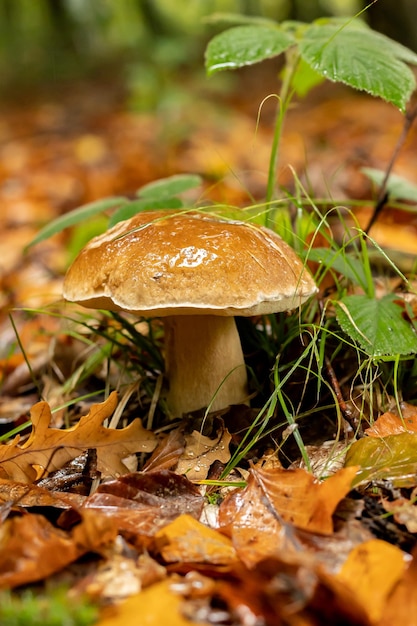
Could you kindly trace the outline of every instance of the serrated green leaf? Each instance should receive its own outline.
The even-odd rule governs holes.
[[[121,221],[129,219],[138,213],[148,210],[175,209],[180,209],[183,205],[182,201],[178,197],[170,198],[162,200],[145,199],[145,198],[130,202],[122,207],[111,216],[108,226],[109,228]]]
[[[229,29],[215,36],[208,44],[205,55],[205,63],[208,74],[212,74],[217,71],[229,69],[235,69],[262,61],[279,55],[296,42],[290,34],[283,31],[279,26],[271,27],[263,25],[244,25]]]
[[[202,179],[199,175],[189,174],[180,174],[153,181],[143,186],[137,191],[137,195],[141,198],[150,198],[154,200],[161,200],[172,197],[201,185]]]
[[[365,29],[353,21],[344,27],[337,23],[315,23],[305,30],[299,45],[301,57],[316,71],[331,81],[340,82],[390,102],[404,112],[407,103],[415,87],[415,79],[413,73],[405,62],[417,64],[417,55],[389,38],[370,29]]]
[[[359,466],[359,470],[353,482],[353,486],[373,480],[388,480],[399,487],[412,487],[416,485],[417,465],[417,435],[413,433],[402,433],[381,438],[373,437],[365,437],[352,444],[347,453],[345,466]]]
[[[312,248],[308,254],[308,261],[314,261],[329,269],[339,273],[348,278],[355,284],[361,286],[365,289],[367,285],[367,278],[364,269],[363,263],[357,258],[346,252],[337,251],[327,248]]]
[[[26,246],[25,250],[45,240],[69,227],[80,223],[97,214],[116,207],[129,201],[124,197],[111,197],[98,200],[79,207],[59,217],[51,222],[41,229],[34,239]]]
[[[336,314],[338,322],[345,333],[353,340],[370,356],[385,356],[406,355],[417,352],[417,336],[412,327],[402,316],[403,308],[396,302],[394,294],[388,294],[380,299],[371,298],[365,295],[349,295],[336,302]]]
[[[387,184],[387,190],[391,199],[404,200],[413,202],[417,202],[417,185],[395,174],[390,174]],[[386,174],[384,171],[372,168],[361,168],[361,171],[373,182],[378,186],[382,184]]]

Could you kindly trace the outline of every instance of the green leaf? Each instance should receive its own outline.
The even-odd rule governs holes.
[[[345,333],[353,340],[370,356],[383,356],[406,355],[417,352],[417,336],[412,327],[402,316],[403,308],[396,302],[394,294],[388,294],[380,299],[372,298],[365,295],[349,295],[336,302],[336,314],[338,322]]]
[[[138,213],[146,210],[177,209],[181,208],[183,204],[179,198],[175,197],[162,200],[145,199],[145,198],[130,202],[122,207],[111,216],[108,226],[109,228],[113,226],[117,223],[123,220],[129,219]]]
[[[395,174],[390,174],[387,185],[387,190],[391,199],[404,200],[413,202],[417,202],[417,185]],[[378,186],[381,186],[385,177],[385,173],[384,171],[372,168],[362,168],[361,171],[373,182]]]
[[[308,64],[301,58],[297,68],[291,80],[291,86],[294,90],[297,96],[303,98],[310,92],[312,88],[320,84],[325,80],[324,76],[318,73]]]
[[[367,277],[364,270],[363,262],[359,259],[346,252],[333,250],[328,248],[312,248],[308,253],[308,260],[317,262],[327,269],[332,270],[345,276],[351,280],[354,284],[359,285],[366,289],[367,285]]]
[[[127,198],[121,197],[110,197],[89,203],[73,210],[57,218],[40,230],[34,239],[26,246],[25,250],[45,240],[71,226],[81,223],[89,218],[107,210],[128,202]]]
[[[405,62],[417,64],[417,55],[403,46],[383,35],[365,27],[360,23],[352,21],[343,26],[329,21],[314,23],[304,31],[302,39],[299,43],[299,50],[302,57],[315,71],[332,81],[346,84],[392,103],[404,112],[407,103],[415,87],[415,79],[413,73]]]
[[[209,43],[206,49],[205,61],[208,74],[212,74],[217,71],[229,69],[234,69],[253,64],[279,55],[296,42],[290,34],[283,31],[279,26],[271,27],[263,25],[242,25],[225,31],[215,36]]]
[[[204,23],[213,24],[218,24],[225,23],[223,24],[255,25],[259,25],[276,26],[276,21],[267,18],[256,16],[243,15],[238,13],[222,12],[216,12],[204,18],[203,19]]]
[[[141,198],[150,198],[154,200],[160,200],[174,196],[197,187],[201,185],[202,179],[200,176],[192,174],[180,174],[153,181],[143,186],[137,191],[137,195]]]
[[[381,438],[373,437],[365,437],[352,444],[347,453],[345,466],[359,466],[359,470],[353,482],[354,486],[374,480],[388,480],[398,487],[414,487],[417,482],[416,478],[417,472],[417,435],[413,433],[402,433]]]

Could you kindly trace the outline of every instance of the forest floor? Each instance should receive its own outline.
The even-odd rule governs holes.
[[[31,409],[34,429],[24,445],[31,447],[30,455],[22,454],[23,447],[0,451],[0,522],[0,588],[9,589],[56,579],[71,586],[72,593],[85,593],[102,607],[98,623],[104,626],[134,624],[139,609],[145,623],[163,623],[167,612],[176,616],[168,623],[273,624],[313,626],[324,623],[388,625],[394,623],[413,624],[415,559],[410,560],[417,529],[403,521],[389,528],[395,540],[374,532],[372,525],[352,520],[352,503],[340,507],[337,524],[332,516],[349,491],[353,468],[346,468],[323,483],[317,483],[304,471],[285,486],[293,503],[280,519],[270,513],[282,495],[271,482],[283,469],[268,461],[242,476],[244,490],[224,501],[220,523],[200,523],[204,500],[198,488],[178,473],[167,476],[164,462],[157,464],[152,486],[146,472],[131,473],[124,483],[122,477],[106,502],[103,491],[94,496],[63,486],[73,479],[54,474],[77,456],[61,450],[98,449],[98,467],[103,464],[101,423],[115,411],[115,399],[99,404],[79,401],[78,417],[88,411],[90,427],[75,422],[44,464],[41,451],[51,421],[57,427],[67,425],[62,377],[74,366],[61,364],[68,358],[78,363],[83,354],[64,333],[59,311],[68,312],[62,298],[63,275],[85,233],[67,231],[24,251],[42,225],[75,207],[110,195],[132,195],[142,184],[177,173],[199,173],[204,180],[201,198],[242,207],[264,196],[276,99],[266,100],[256,125],[259,102],[270,93],[267,86],[261,89],[250,75],[238,98],[229,99],[196,92],[194,106],[139,113],[129,110],[123,89],[102,83],[93,86],[81,82],[53,94],[25,95],[3,104],[0,125],[0,382],[0,436],[27,422]],[[359,224],[365,228],[371,213],[372,185],[361,171],[362,167],[386,169],[403,128],[403,117],[391,105],[330,85],[297,104],[290,110],[280,150],[279,184],[288,189],[295,189],[295,173],[310,194],[338,206],[352,201]],[[385,210],[370,235],[407,265],[417,248],[417,214]],[[413,128],[395,164],[395,173],[417,183],[417,132]],[[150,437],[128,432],[125,440],[137,438],[149,453],[156,444]],[[107,467],[110,477],[118,476],[119,461],[112,460]],[[177,440],[170,449],[176,460],[184,452]],[[131,498],[142,503],[138,511],[120,502]],[[272,535],[281,548],[269,552],[266,546]],[[223,462],[218,447],[209,459]],[[389,514],[378,509],[378,525]],[[171,497],[164,501],[160,494],[169,488]],[[85,457],[83,469],[73,470],[71,476],[85,473]],[[38,472],[47,465],[50,477]],[[160,454],[168,455],[166,441]],[[285,558],[284,544],[292,546]]]

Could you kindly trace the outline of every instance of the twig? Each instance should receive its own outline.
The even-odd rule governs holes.
[[[406,140],[408,134],[417,116],[417,103],[415,102],[406,112],[404,119],[403,129],[395,147],[393,154],[387,168],[384,178],[380,187],[374,210],[366,229],[364,233],[368,234],[388,201],[389,195],[387,187],[388,181],[397,158]]]

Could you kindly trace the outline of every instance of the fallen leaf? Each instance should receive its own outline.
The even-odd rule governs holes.
[[[415,503],[415,494],[413,494],[412,498],[409,500],[405,498],[398,498],[392,501],[384,500],[383,505],[385,510],[393,515],[394,519],[397,523],[405,526],[410,533],[417,533],[417,507]]]
[[[115,476],[126,473],[127,469],[121,460],[136,452],[150,452],[156,447],[156,438],[151,432],[144,429],[140,420],[136,419],[124,429],[110,429],[102,426],[102,422],[112,414],[117,404],[117,395],[114,391],[105,402],[93,405],[88,414],[80,418],[79,422],[73,428],[65,429],[50,428],[51,412],[49,405],[45,402],[40,402],[33,407],[31,413],[32,431],[29,437],[23,444],[19,445],[20,439],[18,435],[11,443],[0,445],[0,472],[6,477],[22,482],[32,482],[38,478],[58,469],[87,449],[97,449],[97,469],[108,475]]]
[[[233,491],[220,506],[219,517],[220,529],[231,536],[239,556],[249,568],[264,558],[280,556],[282,550],[300,549],[294,527],[323,534],[330,534],[333,530],[332,516],[337,505],[350,489],[351,483],[356,473],[356,468],[349,468],[348,472],[340,470],[322,483],[317,482],[312,475],[302,469],[287,470],[278,468],[269,470],[252,468],[246,489]]]
[[[197,487],[190,482],[186,477],[178,475],[168,470],[140,472],[124,475],[117,480],[103,483],[93,495],[88,498],[85,503],[85,508],[97,510],[106,515],[110,516],[115,522],[120,532],[128,532],[140,543],[144,538],[151,537],[162,527],[184,513],[199,518],[203,508],[204,500]]]
[[[417,580],[417,566],[416,551],[414,551],[404,575],[393,590],[386,603],[380,620],[377,626],[392,626],[396,624],[403,626],[417,626],[417,596],[416,592]]]
[[[399,549],[384,541],[375,539],[364,543],[353,549],[336,577],[344,585],[353,591],[355,598],[363,607],[373,624],[382,618],[388,596],[396,584],[402,577],[406,569],[406,555]]]
[[[97,624],[97,626],[138,626],[139,622],[142,626],[160,626],[167,623],[171,626],[209,626],[207,622],[202,621],[194,622],[185,617],[181,613],[181,609],[182,597],[171,591],[171,580],[167,579],[156,584],[146,589],[141,593],[130,598],[124,602],[116,606],[108,607],[102,611],[102,615]]]
[[[34,514],[11,517],[0,526],[0,588],[6,588],[15,587],[43,579],[59,571],[86,553],[92,551],[98,551],[116,538],[117,531],[113,522],[105,517],[93,512],[86,511],[82,517],[81,523],[77,524],[72,531],[68,532],[55,527],[47,519],[40,515]]]
[[[230,433],[225,429],[221,429],[218,437],[214,439],[203,435],[197,431],[185,436],[186,442],[184,451],[178,463],[176,471],[180,474],[185,474],[191,480],[204,480],[207,476],[209,470],[212,464],[217,460],[223,463],[227,463],[230,458],[229,445],[231,438]]]
[[[354,486],[374,480],[391,480],[396,487],[414,487],[417,482],[417,434],[405,432],[400,434],[383,437],[364,437],[353,443],[347,451],[345,466],[356,466],[358,469],[356,477],[353,482]]]
[[[203,524],[189,515],[182,515],[156,533],[154,543],[154,548],[167,563],[181,562],[192,563],[208,563],[214,565],[229,565],[237,560],[236,553],[229,538]]]
[[[389,435],[393,435],[408,432],[412,432],[417,433],[417,412],[415,406],[405,403],[401,403],[401,417],[396,413],[388,411],[381,415],[372,426],[366,429],[365,432],[368,436],[375,437],[385,437]]]

